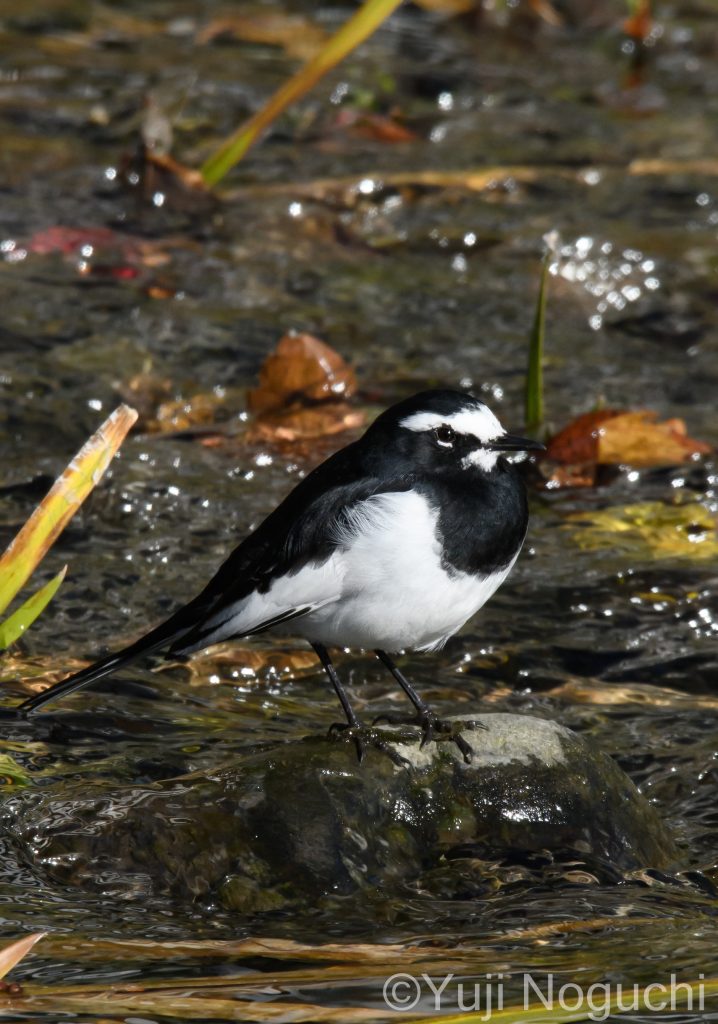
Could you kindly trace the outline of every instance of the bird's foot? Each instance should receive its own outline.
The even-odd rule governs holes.
[[[421,749],[429,742],[449,741],[454,743],[461,753],[466,764],[471,764],[474,751],[462,734],[466,729],[481,729],[486,728],[481,722],[463,719],[453,720],[442,719],[429,710],[420,714],[418,722],[422,730]]]
[[[379,730],[359,724],[333,723],[329,729],[329,737],[336,738],[353,742],[357,753],[357,761],[361,764],[368,748],[373,748],[389,757],[392,762],[399,767],[405,768],[411,766],[410,762],[399,754],[392,743]]]
[[[480,721],[466,719],[450,720],[443,719],[428,709],[415,717],[384,713],[378,716],[371,723],[375,725],[381,722],[394,725],[406,725],[419,726],[422,732],[420,748],[424,747],[427,743],[449,741],[455,743],[467,764],[471,763],[474,751],[462,734],[466,730],[487,728]]]

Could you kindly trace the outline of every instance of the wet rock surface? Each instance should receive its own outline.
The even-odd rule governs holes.
[[[269,911],[331,894],[346,894],[369,887],[390,891],[449,861],[466,858],[479,862],[499,858],[522,862],[527,855],[561,858],[609,878],[643,867],[664,868],[675,864],[675,848],[656,811],[610,757],[558,723],[527,716],[497,713],[471,717],[481,727],[462,730],[475,753],[468,765],[450,740],[420,746],[418,729],[385,727],[382,736],[410,765],[400,768],[383,752],[370,748],[359,765],[353,744],[341,738],[314,737],[261,750],[217,769],[142,786],[111,787],[101,782],[23,791],[5,805],[5,832],[21,860],[43,879],[130,900],[164,892],[175,900],[201,900],[246,913]]]

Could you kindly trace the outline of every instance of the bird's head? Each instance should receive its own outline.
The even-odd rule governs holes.
[[[391,407],[376,420],[367,434],[390,448],[394,454],[415,464],[428,471],[477,468],[487,473],[495,468],[501,455],[506,452],[542,450],[544,446],[538,442],[508,434],[491,410],[480,400],[466,393],[449,390],[432,390],[420,393]]]

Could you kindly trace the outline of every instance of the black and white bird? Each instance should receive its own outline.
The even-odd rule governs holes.
[[[440,649],[489,599],[511,571],[524,541],[529,516],[522,475],[502,453],[543,448],[536,442],[508,434],[486,404],[468,394],[451,390],[424,391],[389,408],[372,423],[363,436],[327,459],[303,479],[278,506],[230,555],[201,593],[141,639],[24,701],[16,710],[22,716],[114,672],[147,653],[166,649],[168,656],[188,654],[219,642],[264,633],[300,636],[311,643],[332,682],[346,715],[348,732],[358,734],[362,729],[326,649],[350,647],[372,650],[394,676],[416,708],[426,741],[443,727],[388,655],[404,650],[427,651]],[[471,748],[457,739],[466,758]]]

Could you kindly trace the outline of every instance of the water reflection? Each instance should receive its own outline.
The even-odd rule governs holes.
[[[655,292],[661,287],[655,259],[645,257],[641,251],[631,248],[617,249],[611,241],[602,241],[593,237],[583,236],[572,242],[564,242],[556,235],[550,238],[550,248],[552,260],[549,266],[550,273],[572,284],[576,284],[595,300],[595,312],[588,316],[589,326],[594,330],[601,330],[607,315],[624,311],[629,305],[637,302],[648,293]]]

